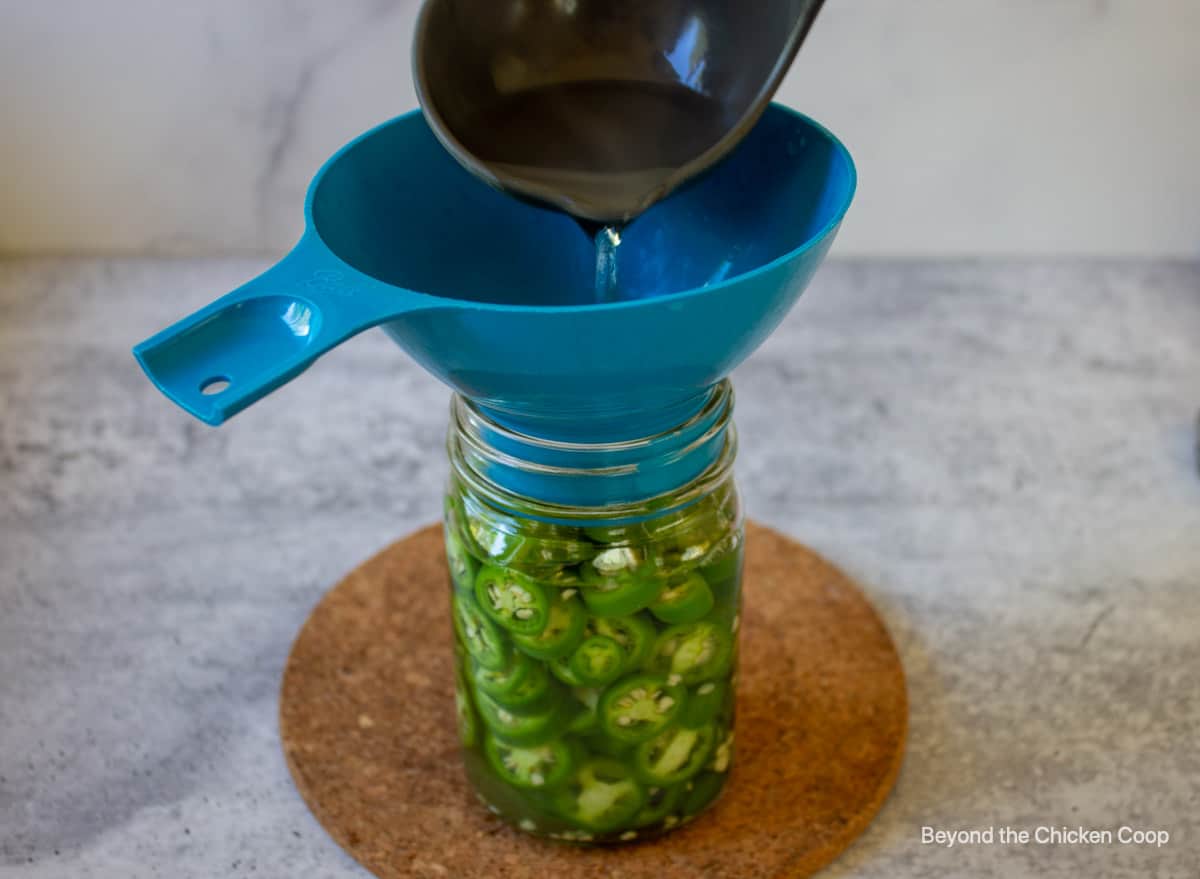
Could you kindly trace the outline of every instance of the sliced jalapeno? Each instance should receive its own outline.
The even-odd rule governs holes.
[[[665,674],[674,675],[688,685],[719,677],[729,670],[732,653],[732,639],[729,633],[710,621],[699,621],[669,627],[658,636],[649,664],[650,667]]]
[[[646,789],[646,802],[632,821],[633,826],[640,828],[659,823],[675,810],[679,803],[683,793],[683,785],[674,785],[669,787],[653,786]]]
[[[467,514],[467,531],[473,541],[487,558],[502,565],[515,565],[520,563],[529,552],[532,542],[517,531],[517,523],[504,520],[493,520],[493,516],[480,513],[474,514],[470,510]]]
[[[557,701],[538,712],[529,714],[519,714],[499,704],[492,698],[483,693],[477,693],[477,706],[484,721],[498,739],[512,745],[531,747],[545,743],[559,735],[565,728],[567,721],[562,703]]]
[[[584,686],[583,682],[577,676],[570,666],[570,656],[566,656],[551,660],[549,664],[549,668],[552,674],[560,681],[571,687],[580,687]]]
[[[680,726],[672,726],[653,738],[638,745],[634,753],[633,765],[635,773],[640,780],[650,785],[670,785],[684,781],[703,769],[713,750],[715,742],[715,732],[712,724],[693,729]]]
[[[620,644],[608,637],[596,635],[586,638],[572,654],[569,661],[569,667],[575,678],[586,686],[602,686],[616,679],[622,672],[625,656]]]
[[[627,764],[636,745],[631,743],[615,739],[607,735],[599,725],[594,731],[580,737],[580,741],[589,753],[599,757],[609,757],[621,760]]]
[[[728,692],[728,684],[723,681],[706,681],[689,690],[686,706],[680,717],[680,721],[685,727],[695,728],[703,726],[713,720],[724,706]]]
[[[567,728],[568,733],[585,735],[594,731],[599,727],[598,703],[601,693],[599,689],[591,687],[577,687],[572,691],[578,703]]]
[[[550,602],[546,589],[533,579],[517,571],[488,565],[480,569],[475,581],[475,595],[480,607],[496,622],[513,633],[525,635],[538,635],[548,623]]]
[[[586,539],[578,528],[542,522],[534,522],[530,531],[531,535],[538,543],[533,561],[537,564],[549,566],[566,566],[578,564],[591,558],[595,552],[595,546]]]
[[[590,611],[597,616],[609,617],[630,615],[647,606],[657,595],[659,584],[653,560],[648,559],[643,551],[628,547],[612,547],[599,553],[589,562],[581,566],[581,574],[584,585],[581,594]]]
[[[614,759],[596,758],[583,762],[553,798],[556,810],[561,816],[579,828],[594,832],[607,832],[627,824],[638,813],[645,801],[645,795],[627,767]]]
[[[707,768],[715,772],[722,773],[728,771],[733,760],[734,737],[733,729],[729,729],[722,740],[713,753],[713,757]]]
[[[575,760],[570,748],[561,738],[535,746],[525,747],[515,746],[501,741],[489,734],[485,741],[485,751],[490,766],[503,781],[517,788],[528,790],[552,790],[566,780],[574,768]]]
[[[650,611],[659,619],[669,624],[678,624],[696,621],[708,614],[714,608],[714,597],[707,583],[699,574],[692,572],[677,577],[660,591],[656,599],[650,606]]]
[[[492,696],[493,701],[514,713],[527,714],[539,711],[554,701],[561,699],[561,688],[553,681],[545,666],[539,663],[530,661],[531,666],[528,673],[511,689],[505,693]]]
[[[485,668],[496,670],[505,668],[509,664],[512,654],[511,649],[500,629],[482,611],[471,597],[465,594],[456,594],[453,599],[453,609],[454,625],[460,641],[474,660]]]
[[[601,544],[637,544],[645,541],[647,535],[643,523],[638,522],[601,526],[584,527],[583,532],[588,539]]]
[[[473,540],[491,560],[505,566],[513,566],[536,571],[563,565],[576,564],[591,557],[595,551],[594,545],[583,539],[578,529],[530,520],[502,519],[494,515],[481,514],[469,519],[468,530]]]
[[[741,571],[742,559],[742,554],[736,545],[728,550],[715,555],[704,563],[698,570],[713,589],[718,588],[737,577]]]
[[[663,544],[673,561],[692,562],[704,557],[728,532],[732,520],[726,510],[713,498],[709,497],[644,523],[648,539]]]
[[[461,537],[456,530],[448,522],[444,531],[444,536],[447,561],[451,581],[457,591],[464,592],[471,592],[478,569],[478,563],[469,553]]]
[[[468,689],[463,682],[461,675],[456,674],[455,700],[458,730],[461,744],[465,747],[472,747],[478,739],[478,722]]]
[[[695,816],[713,802],[723,790],[726,776],[712,772],[703,772],[684,784],[684,793],[682,799],[681,810],[685,818],[689,819]]]
[[[669,726],[685,705],[686,693],[683,687],[667,683],[664,677],[650,674],[630,676],[610,688],[601,699],[600,708],[601,728],[607,735],[622,742],[639,743],[652,738]]]
[[[532,657],[543,660],[559,659],[572,653],[584,636],[587,614],[580,600],[574,594],[564,597],[555,595],[551,600],[546,626],[540,633],[533,635],[514,634],[513,641],[520,650]],[[562,590],[565,594],[571,590]]]
[[[539,575],[539,581],[550,587],[558,588],[564,593],[563,597],[568,598],[575,594],[569,591],[573,589],[578,589],[582,584],[582,579],[576,566],[558,566]]]
[[[653,622],[641,615],[613,617],[588,617],[585,630],[590,635],[597,635],[610,638],[621,646],[623,655],[622,673],[639,669],[650,655],[653,649],[656,633]]]
[[[528,658],[516,652],[512,657],[512,661],[497,669],[488,668],[479,663],[475,664],[471,675],[477,688],[490,696],[500,698],[514,691],[532,671],[536,664]]]

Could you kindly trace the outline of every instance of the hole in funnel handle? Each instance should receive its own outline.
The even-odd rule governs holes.
[[[213,396],[221,393],[229,387],[230,383],[228,378],[221,376],[214,376],[203,381],[200,386],[200,392],[206,396]]]

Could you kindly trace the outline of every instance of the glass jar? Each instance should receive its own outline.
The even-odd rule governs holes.
[[[534,835],[578,842],[605,843],[652,837],[693,819],[720,795],[731,767],[744,521],[731,471],[736,449],[729,384],[714,387],[700,413],[670,431],[640,440],[593,444],[551,442],[513,433],[461,396],[454,399],[448,444],[451,466],[444,520],[455,636],[458,719],[467,773],[479,799],[502,819]]]

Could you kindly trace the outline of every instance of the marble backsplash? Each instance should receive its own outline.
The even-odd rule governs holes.
[[[861,189],[837,248],[844,254],[1059,253],[1195,256],[1200,252],[1200,112],[1200,4],[1193,0],[830,0],[778,98],[829,125],[850,147],[860,165]],[[43,3],[0,0],[0,252],[85,250],[160,254],[282,250],[299,234],[304,186],[326,156],[360,130],[416,105],[409,67],[409,49],[418,0],[204,0],[187,4],[149,0],[53,0]]]

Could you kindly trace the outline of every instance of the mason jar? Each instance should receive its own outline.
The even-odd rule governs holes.
[[[732,471],[736,448],[730,386],[722,381],[686,422],[651,437],[589,444],[540,439],[516,433],[463,397],[453,399],[448,448],[451,465],[444,522],[456,656],[457,710],[467,776],[480,802],[509,823],[536,836],[586,843],[607,843],[652,837],[695,818],[719,797],[732,766],[737,645],[743,554],[743,517]]]

